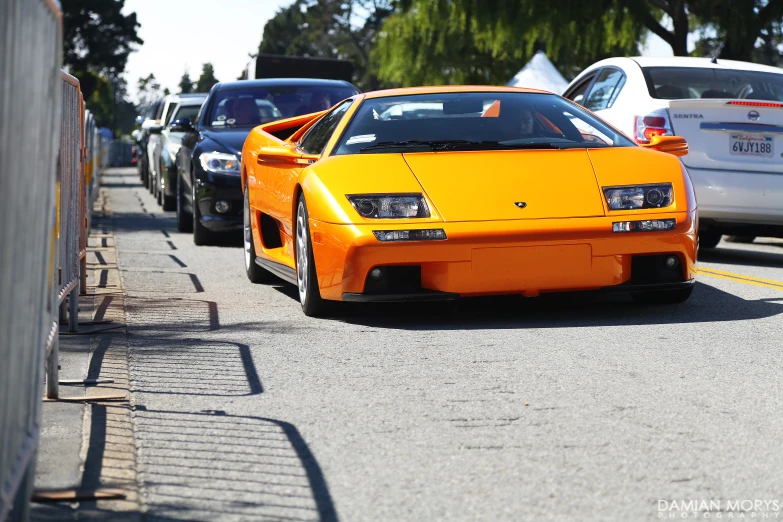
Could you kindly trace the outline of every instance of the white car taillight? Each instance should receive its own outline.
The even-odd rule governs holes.
[[[650,143],[651,138],[655,136],[673,136],[673,131],[667,109],[658,109],[645,115],[638,115],[634,117],[634,126],[635,130],[634,137],[635,141],[640,144],[645,144]]]

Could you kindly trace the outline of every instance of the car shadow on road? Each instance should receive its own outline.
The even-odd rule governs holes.
[[[146,521],[201,520],[319,520],[325,522],[336,522],[338,518],[326,480],[317,460],[295,426],[277,419],[253,416],[232,415],[220,410],[206,410],[198,412],[184,412],[148,409],[142,405],[136,405],[134,415],[140,464],[144,470],[142,482],[145,492]]]
[[[635,304],[628,296],[588,292],[548,294],[535,298],[515,296],[464,298],[451,303],[393,303],[364,304],[360,307],[342,306],[338,308],[333,318],[347,323],[382,328],[414,330],[452,330],[593,327],[697,323],[761,319],[783,314],[783,300],[747,300],[698,281],[690,299],[682,304],[659,306]]]
[[[715,249],[700,250],[699,255],[699,261],[710,263],[749,266],[779,268],[783,268],[783,253],[767,252],[761,251],[730,248],[719,248]]]

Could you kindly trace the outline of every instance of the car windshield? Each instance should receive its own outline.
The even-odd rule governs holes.
[[[184,106],[180,105],[174,115],[171,121],[175,121],[176,119],[187,118],[191,119],[191,121],[195,121],[201,107],[196,105]]]
[[[587,112],[555,95],[518,92],[460,92],[375,98],[364,101],[353,118],[335,150],[335,154],[398,152],[402,150],[422,151],[433,150],[552,149],[633,146],[632,142]]]
[[[284,118],[326,110],[344,99],[356,94],[356,90],[348,86],[343,87],[293,86],[277,86],[266,88],[261,87],[238,89],[225,89],[217,92],[210,106],[210,113],[207,121],[208,125],[217,127],[236,126],[254,126]]]
[[[749,71],[708,68],[666,67],[645,67],[643,71],[651,97],[661,99],[696,99],[700,98],[749,99],[776,101],[783,101],[783,74]]]

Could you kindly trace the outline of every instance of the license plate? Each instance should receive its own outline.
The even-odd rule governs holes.
[[[763,157],[773,157],[774,153],[773,148],[774,138],[770,136],[765,136],[742,134],[732,134],[730,140],[730,153],[733,155]]]

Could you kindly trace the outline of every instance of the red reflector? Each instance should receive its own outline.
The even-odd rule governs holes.
[[[645,128],[643,132],[644,136],[647,140],[651,140],[652,137],[657,136],[662,136],[666,134],[666,129],[658,128]]]
[[[731,105],[749,106],[762,107],[770,107],[783,108],[783,104],[781,103],[760,102],[750,101],[731,101],[726,104]]]
[[[645,116],[643,119],[643,124],[648,127],[660,127],[662,128],[666,126],[666,118],[661,116]]]

